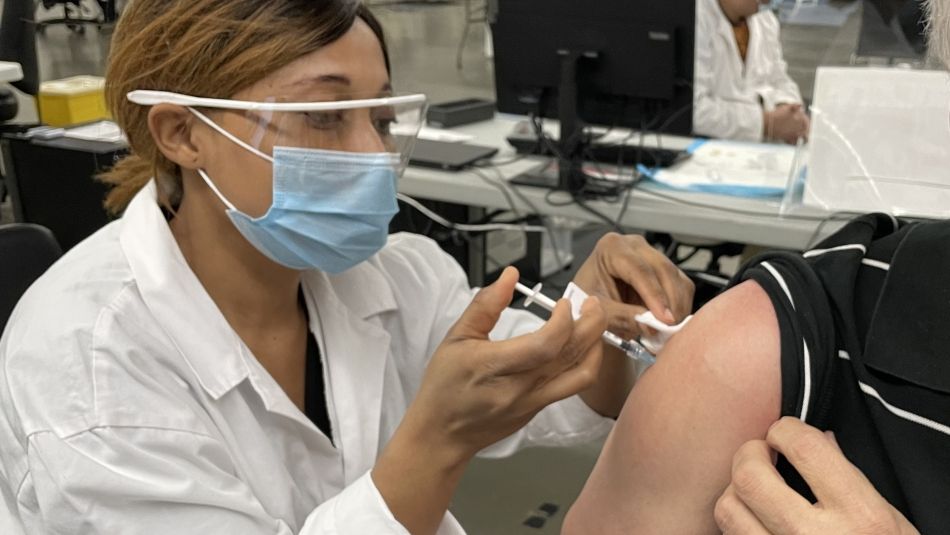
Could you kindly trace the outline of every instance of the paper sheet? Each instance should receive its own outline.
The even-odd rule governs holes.
[[[675,189],[751,197],[774,196],[784,193],[796,161],[796,146],[716,140],[695,143],[688,151],[692,154],[691,158],[665,169],[652,170],[641,168],[641,172],[656,182]]]
[[[83,140],[98,141],[117,143],[126,142],[126,138],[117,124],[111,121],[101,121],[91,124],[65,129],[64,137]]]

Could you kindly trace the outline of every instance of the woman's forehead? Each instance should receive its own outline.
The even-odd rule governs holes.
[[[242,97],[249,100],[276,98],[283,99],[299,99],[303,101],[348,98],[368,98],[374,96],[389,94],[391,90],[389,75],[381,43],[375,34],[364,21],[357,19],[352,28],[339,39],[286,65],[252,86],[246,92],[242,91]]]

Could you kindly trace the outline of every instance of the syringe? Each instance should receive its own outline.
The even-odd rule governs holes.
[[[607,343],[623,351],[628,357],[642,362],[648,365],[654,364],[657,358],[636,341],[632,340],[626,340],[615,334],[609,331],[605,331],[601,338]],[[555,301],[540,292],[541,284],[536,285],[533,289],[526,286],[519,282],[515,286],[517,291],[521,293],[527,297],[524,306],[526,308],[532,304],[536,304],[549,311],[553,311],[556,305]]]

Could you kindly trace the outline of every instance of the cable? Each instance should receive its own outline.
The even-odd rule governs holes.
[[[518,154],[507,159],[494,160],[492,159],[486,159],[478,161],[472,164],[473,167],[480,168],[503,167],[523,160],[528,157],[528,154]]]
[[[839,212],[835,212],[828,217],[820,221],[820,222],[806,244],[805,250],[813,248],[818,241],[824,227],[830,222],[834,220],[834,216],[839,215],[843,215],[845,220],[853,218],[861,214],[854,212],[846,212],[843,211]]]
[[[624,233],[623,228],[615,222],[615,221],[604,214],[586,205],[584,201],[579,198],[576,195],[573,199],[575,204],[585,211],[605,222],[607,226],[620,233]]]
[[[681,116],[687,111],[691,111],[693,107],[692,101],[691,102],[672,113],[662,125],[657,129],[655,133],[657,141],[657,145],[660,150],[662,150],[662,134]]]
[[[437,223],[451,229],[466,232],[485,232],[501,230],[513,230],[536,233],[543,233],[548,231],[546,227],[541,226],[506,224],[494,223],[473,225],[456,223],[450,222],[412,198],[401,193],[397,193],[397,198],[401,201],[411,206],[423,214]]]
[[[510,206],[512,211],[518,216],[519,212],[510,195],[511,192],[516,196],[536,215],[540,218],[550,240],[557,264],[561,267],[565,266],[564,258],[561,254],[560,249],[553,231],[550,226],[540,214],[542,214],[533,203],[516,188],[512,188],[507,182],[497,166],[491,166],[490,169],[494,170],[498,177],[497,182],[486,176],[477,169],[472,171],[484,181],[496,187],[501,190]]]
[[[687,254],[683,257],[679,256],[678,250],[672,252],[676,256],[671,258],[678,267],[695,257],[703,248],[696,246],[690,246],[686,245],[692,248],[692,251]]]

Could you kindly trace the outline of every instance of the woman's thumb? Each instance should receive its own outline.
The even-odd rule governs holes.
[[[494,283],[480,290],[454,326],[450,334],[450,338],[473,338],[486,339],[500,317],[501,313],[510,305],[513,295],[515,285],[519,279],[519,271],[513,267],[507,267]]]

